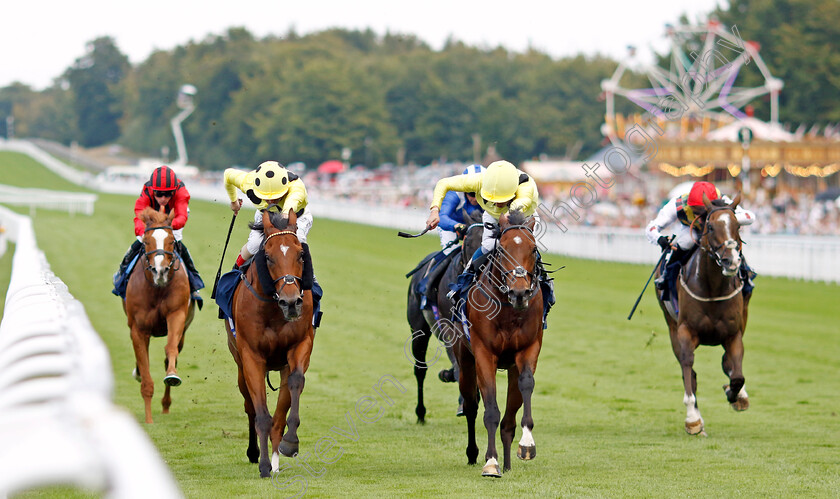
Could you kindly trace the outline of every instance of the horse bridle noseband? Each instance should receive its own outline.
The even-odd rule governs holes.
[[[510,270],[503,270],[500,264],[499,257],[497,252],[494,258],[495,263],[499,268],[502,280],[501,284],[493,283],[502,295],[507,295],[511,289],[507,284],[509,275],[513,274],[514,279],[527,277],[531,277],[531,284],[524,299],[529,300],[536,294],[538,283],[538,278],[536,274],[536,261],[534,271],[530,272],[525,269],[522,265],[518,265]],[[502,236],[506,232],[513,229],[521,229],[529,232],[533,237],[533,232],[528,226],[522,225],[514,225],[504,229],[499,236],[500,241]]]
[[[260,300],[264,302],[280,302],[280,294],[286,285],[294,285],[297,287],[299,296],[303,296],[302,279],[303,278],[289,274],[282,276],[272,281],[274,292],[270,298],[265,298],[259,295],[247,280],[243,274],[241,278],[246,283],[246,287]],[[285,230],[268,235],[262,243],[263,250],[266,243],[272,238],[279,235],[293,235],[298,239],[297,232]],[[277,289],[277,283],[281,281],[283,282],[279,289]]]
[[[147,262],[146,270],[152,270],[153,268],[151,264],[150,256],[161,255],[168,255],[172,257],[169,264],[164,270],[169,273],[176,261],[180,261],[175,252],[172,252],[161,249],[154,249],[156,250],[143,252]],[[163,229],[171,231],[173,230],[171,226],[157,226],[155,227],[149,227],[145,229],[144,234],[158,229]],[[145,249],[145,240],[143,243]]]
[[[719,206],[713,208],[704,216],[705,220],[703,224],[703,229],[700,237],[700,241],[694,241],[700,249],[710,254],[717,265],[722,268],[724,267],[718,252],[722,249],[737,249],[740,255],[742,246],[742,242],[739,237],[737,241],[733,239],[727,239],[720,244],[713,247],[709,242],[708,236],[709,232],[709,223],[711,215],[716,212],[726,210],[732,211],[735,216],[735,210],[729,206]],[[704,237],[708,244],[708,248],[702,244]],[[693,229],[690,232],[693,240]]]

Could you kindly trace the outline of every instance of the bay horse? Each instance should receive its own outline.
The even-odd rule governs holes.
[[[148,207],[138,215],[145,225],[143,239],[144,253],[138,260],[129,277],[123,307],[126,314],[136,361],[133,375],[140,383],[140,389],[145,405],[145,423],[152,423],[151,400],[154,393],[154,384],[150,373],[148,349],[151,337],[167,337],[164,365],[166,373],[164,380],[165,390],[162,400],[163,414],[168,414],[171,403],[170,387],[181,385],[181,380],[177,373],[177,357],[183,347],[185,332],[193,320],[195,309],[195,303],[190,294],[190,286],[186,269],[175,251],[175,239],[171,225],[175,215],[174,210],[168,215]]]
[[[415,411],[419,423],[424,423],[426,411],[424,403],[424,382],[427,371],[441,356],[440,345],[431,361],[427,362],[426,357],[430,338],[434,334],[444,347],[452,368],[442,370],[439,374],[439,379],[444,380],[450,376],[457,381],[459,369],[453,350],[457,329],[453,328],[454,302],[448,298],[449,284],[456,281],[481,243],[482,235],[482,210],[474,210],[470,215],[464,210],[464,219],[468,225],[459,253],[448,264],[436,287],[436,299],[433,305],[436,310],[421,309],[420,295],[416,292],[417,284],[427,272],[431,261],[414,273],[409,284],[407,303],[407,319],[412,332],[411,340],[411,359],[414,364],[414,373],[417,384],[417,403]],[[436,252],[426,256],[431,258]]]
[[[279,470],[279,454],[289,457],[295,456],[299,450],[298,428],[300,424],[299,404],[305,381],[304,374],[308,368],[314,340],[315,330],[312,324],[313,304],[311,291],[302,289],[304,250],[296,234],[296,214],[291,210],[286,218],[276,212],[263,210],[261,224],[251,224],[252,229],[262,229],[265,237],[261,250],[256,254],[234,293],[232,302],[233,328],[230,321],[225,321],[229,348],[238,367],[238,385],[243,398],[249,426],[249,444],[246,453],[251,463],[259,463],[260,477],[269,477],[272,470]],[[266,380],[268,371],[281,371],[281,380],[274,418],[267,409]],[[269,436],[272,444],[272,456],[269,462],[268,445]]]
[[[534,386],[534,376],[543,338],[543,305],[542,292],[538,280],[538,252],[534,233],[535,219],[515,211],[500,218],[500,236],[497,248],[483,267],[476,283],[468,293],[464,308],[468,331],[458,335],[455,347],[456,356],[460,367],[459,386],[463,399],[468,432],[467,458],[469,464],[476,464],[478,449],[475,439],[475,423],[480,395],[484,403],[484,424],[489,436],[482,476],[501,477],[496,446],[496,430],[500,423],[500,412],[496,400],[496,371],[500,369],[508,370],[507,398],[504,416],[501,420],[501,437],[504,453],[504,471],[511,470],[511,447],[516,427],[516,415],[519,408],[524,405],[524,412],[521,421],[522,435],[517,452],[519,459],[528,460],[535,458],[536,448],[532,433],[534,424],[531,403]]]
[[[684,428],[689,435],[704,434],[704,422],[697,404],[697,386],[696,373],[693,368],[694,352],[699,345],[723,346],[722,368],[729,381],[723,388],[728,401],[736,411],[746,410],[749,406],[742,366],[744,349],[742,340],[747,320],[750,295],[742,293],[744,283],[739,273],[742,243],[735,211],[742,198],[739,192],[730,205],[722,200],[710,201],[704,194],[703,199],[706,210],[704,220],[699,222],[700,237],[698,247],[681,270],[676,288],[678,299],[678,316],[672,316],[662,299],[661,291],[656,294],[668,325],[673,352],[681,366],[684,385],[684,402],[687,412]]]

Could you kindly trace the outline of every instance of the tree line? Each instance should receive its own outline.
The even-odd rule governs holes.
[[[471,161],[477,153],[481,158],[492,148],[500,156],[515,162],[543,155],[563,156],[572,150],[585,157],[603,145],[604,104],[600,98],[600,81],[611,76],[618,62],[604,56],[581,56],[555,59],[534,49],[518,54],[501,48],[479,49],[451,39],[439,52],[412,35],[376,34],[372,31],[334,29],[303,36],[292,31],[258,40],[244,28],[231,28],[227,32],[165,51],[157,51],[134,67],[110,37],[99,38],[47,89],[39,93],[20,83],[0,89],[0,136],[6,136],[3,115],[15,115],[15,135],[43,138],[90,147],[116,142],[142,154],[157,156],[163,147],[175,151],[169,120],[177,113],[176,95],[185,82],[197,86],[196,110],[183,124],[191,162],[213,170],[238,165],[249,167],[267,159],[316,165],[325,160],[339,158],[344,148],[352,150],[351,162],[374,166],[385,162],[427,164],[436,160]],[[834,98],[840,88],[840,4],[834,0],[732,0],[729,8],[714,12],[726,25],[736,24],[745,39],[760,41],[763,57],[774,74],[786,81],[780,100],[781,120],[807,123],[840,121],[840,107]],[[756,116],[767,119],[770,107],[759,101]],[[617,112],[639,112],[632,103],[622,102]],[[630,75],[641,87],[650,85],[644,76]]]

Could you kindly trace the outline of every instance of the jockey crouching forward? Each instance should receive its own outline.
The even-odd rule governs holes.
[[[254,224],[262,223],[262,210],[279,211],[283,217],[288,217],[289,209],[297,214],[297,229],[296,234],[302,246],[304,254],[303,271],[301,286],[303,290],[311,290],[313,298],[313,325],[317,328],[323,315],[320,309],[320,302],[323,292],[315,277],[310,250],[307,241],[307,235],[312,226],[313,218],[307,207],[307,192],[302,180],[295,174],[287,170],[276,161],[265,161],[252,171],[246,172],[230,168],[224,171],[224,187],[231,201],[230,208],[237,214],[244,202],[237,198],[236,188],[241,191],[259,208],[255,213]],[[264,238],[263,230],[253,230],[253,224],[247,242],[242,247],[234,268],[239,268],[260,251]]]
[[[175,241],[175,249],[186,268],[188,274],[192,298],[201,306],[203,301],[199,294],[199,290],[204,288],[204,284],[182,239],[183,229],[188,221],[190,195],[184,183],[178,179],[174,171],[167,166],[163,165],[155,169],[152,173],[149,180],[144,184],[139,197],[135,202],[134,213],[134,226],[136,239],[128,249],[122,261],[118,270],[114,275],[114,294],[120,296],[124,294],[127,281],[126,271],[131,262],[142,252],[145,225],[138,215],[148,206],[158,211],[162,210],[168,214],[174,210],[175,215],[172,222],[172,230]]]
[[[440,237],[441,251],[434,255],[431,265],[417,285],[417,291],[421,297],[421,308],[427,308],[427,294],[429,283],[434,283],[445,269],[448,258],[457,247],[457,242],[465,237],[468,227],[469,220],[465,218],[477,211],[483,214],[483,209],[478,203],[475,192],[462,192],[450,191],[445,194],[439,210],[439,224],[437,228]],[[483,166],[476,164],[467,167],[461,175],[479,174],[485,171]]]
[[[498,226],[501,217],[506,217],[510,210],[520,211],[525,217],[534,216],[539,224],[539,217],[536,212],[539,202],[539,196],[536,184],[532,178],[506,161],[498,161],[490,164],[484,172],[443,178],[436,185],[426,226],[433,228],[440,223],[440,206],[447,192],[452,191],[477,193],[476,199],[478,204],[484,211],[482,220],[486,224],[492,224],[497,227],[491,230],[484,225],[481,247],[476,251],[455,285],[449,297],[463,296],[468,290],[474,279],[476,270],[480,269],[490,253],[496,249],[499,235]],[[544,328],[546,314],[554,301],[553,284],[543,269],[539,254],[537,261],[538,273],[544,301]]]
[[[702,199],[704,193],[710,201],[721,199],[730,205],[731,201],[727,196],[722,196],[711,182],[695,182],[689,193],[671,199],[660,210],[658,214],[647,226],[645,233],[651,244],[657,244],[665,251],[669,252],[665,259],[660,276],[655,281],[657,289],[663,290],[663,301],[668,299],[681,266],[687,262],[701,236],[697,229],[690,227],[699,217],[702,221],[706,214],[706,209]],[[750,294],[754,287],[752,279],[756,275],[747,265],[742,254],[740,273],[744,283],[743,294]],[[751,225],[756,217],[751,211],[743,209],[740,205],[735,209],[735,216],[741,226]],[[675,239],[670,243],[668,237],[662,235],[661,230],[674,224]]]

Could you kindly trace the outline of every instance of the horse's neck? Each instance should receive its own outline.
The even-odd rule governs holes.
[[[686,266],[686,282],[691,282],[695,283],[711,293],[720,293],[733,289],[735,285],[735,278],[724,276],[721,268],[714,259],[711,252],[706,250],[702,247],[698,247]]]

